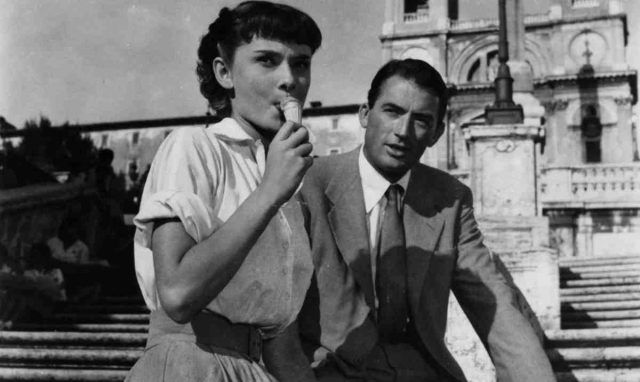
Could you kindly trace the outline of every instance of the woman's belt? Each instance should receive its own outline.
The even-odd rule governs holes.
[[[181,340],[192,340],[196,343],[221,348],[242,354],[254,361],[258,362],[262,355],[262,337],[257,327],[247,324],[233,324],[225,317],[209,311],[203,311],[197,314],[189,323],[179,324],[172,320],[162,309],[151,312],[149,334],[146,349],[165,341],[177,334]]]

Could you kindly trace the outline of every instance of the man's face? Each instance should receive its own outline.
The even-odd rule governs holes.
[[[365,130],[364,155],[376,170],[388,180],[394,182],[401,178],[405,173],[417,163],[427,147],[434,144],[442,133],[443,129],[439,125],[439,98],[434,94],[419,87],[415,82],[396,75],[389,78],[382,84],[377,100],[370,109],[366,104],[360,108],[360,121]]]

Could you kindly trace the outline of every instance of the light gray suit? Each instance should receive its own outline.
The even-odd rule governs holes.
[[[405,196],[403,217],[406,237],[409,307],[419,339],[429,353],[431,363],[435,362],[457,380],[466,381],[460,368],[446,347],[444,342],[449,294],[452,290],[488,350],[495,365],[499,381],[555,381],[548,359],[531,326],[519,310],[514,289],[497,269],[479,231],[473,212],[471,191],[467,187],[445,172],[419,164],[413,168]],[[363,309],[374,306],[374,291],[363,194],[358,167],[358,149],[349,153],[317,159],[305,178],[301,194],[306,212],[315,270],[314,279],[299,320],[302,339],[310,354],[320,349],[329,350],[329,357],[356,369],[363,366],[368,354],[378,340],[374,321],[371,316],[362,322]],[[402,361],[403,354],[389,354],[389,362]]]

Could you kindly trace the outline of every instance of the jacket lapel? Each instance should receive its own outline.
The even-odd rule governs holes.
[[[406,193],[403,220],[404,224],[407,250],[408,286],[409,299],[412,310],[415,316],[415,310],[420,304],[421,293],[431,258],[439,240],[444,224],[444,218],[438,213],[439,209],[437,203],[439,199],[438,190],[433,184],[429,185],[428,172],[417,166],[412,173]]]
[[[363,291],[367,303],[371,307],[375,307],[369,243],[363,193],[358,167],[358,161],[359,149],[357,149],[346,155],[345,161],[341,162],[341,167],[334,172],[337,176],[332,179],[327,188],[326,194],[332,204],[328,214],[329,223],[338,248],[344,260],[350,267],[358,284]]]

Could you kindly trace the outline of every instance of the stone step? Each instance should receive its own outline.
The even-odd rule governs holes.
[[[133,304],[108,304],[90,305],[72,304],[57,306],[57,312],[64,313],[114,313],[141,314],[148,314],[149,310],[145,305]]]
[[[603,257],[581,258],[567,258],[559,259],[559,263],[560,267],[566,267],[574,265],[594,265],[617,264],[629,264],[633,263],[640,264],[640,256],[613,256],[611,257]]]
[[[572,303],[564,302],[561,305],[561,309],[563,315],[565,311],[566,312],[579,311],[598,311],[617,310],[636,309],[640,309],[640,300],[635,300],[631,301],[610,301],[588,302],[570,302]]]
[[[560,277],[561,281],[567,280],[586,279],[604,279],[614,277],[635,277],[640,275],[640,271],[636,270],[631,270],[625,269],[620,271],[600,272],[574,273],[566,271],[560,271]]]
[[[15,325],[10,329],[20,331],[62,331],[67,332],[71,331],[88,332],[141,332],[146,333],[148,330],[148,324],[103,324],[105,323],[89,324],[86,323],[82,324],[77,323],[61,324],[33,323],[22,323]]]
[[[572,288],[576,287],[597,286],[640,285],[640,278],[639,274],[634,276],[624,277],[617,277],[599,278],[587,279],[567,280],[563,280],[559,283],[561,288]]]
[[[47,321],[52,322],[62,322],[69,323],[67,322],[90,323],[149,323],[149,314],[146,313],[142,314],[130,314],[126,313],[122,314],[104,313],[57,313],[47,317]]]
[[[640,366],[640,346],[621,346],[617,347],[591,347],[569,348],[547,349],[547,354],[551,362],[557,366],[588,365],[592,367],[625,367]]]
[[[15,365],[20,367],[26,365],[33,364],[45,366],[60,365],[90,365],[94,366],[103,365],[108,365],[114,367],[130,368],[142,354],[143,349],[91,349],[49,348],[45,349],[33,348],[6,348],[0,348],[0,366]]]
[[[62,345],[77,346],[84,346],[89,345],[93,346],[126,347],[144,347],[147,337],[146,333],[99,332],[35,332],[13,331],[0,331],[0,346],[13,345],[18,345],[22,347]]]
[[[629,292],[625,293],[603,293],[595,295],[578,295],[576,294],[563,296],[563,294],[560,298],[562,303],[587,302],[603,302],[626,301],[637,301],[640,297],[640,293]]]
[[[593,273],[611,272],[628,271],[640,271],[640,264],[621,264],[619,265],[594,265],[574,266],[570,266],[565,268],[561,268],[560,271],[562,273],[572,273],[576,274]]]
[[[562,321],[561,324],[562,329],[575,329],[598,328],[633,328],[640,327],[640,319],[627,319],[625,320],[611,320],[589,321]]]
[[[640,285],[623,285],[621,286],[614,286],[592,287],[580,287],[565,289],[560,289],[560,296],[581,295],[591,295],[605,293],[636,293],[640,292]]]
[[[640,369],[618,368],[604,369],[574,369],[570,371],[556,372],[557,381],[560,382],[636,382],[640,381]]]
[[[114,304],[128,304],[141,305],[145,305],[144,300],[141,295],[137,295],[133,296],[125,295],[127,296],[102,296],[95,300],[87,303],[89,305]]]
[[[13,382],[24,381],[44,381],[89,382],[122,382],[127,374],[128,370],[94,369],[90,370],[76,369],[32,368],[4,367],[0,367],[0,381],[9,381]]]
[[[573,347],[596,347],[596,345],[605,346],[616,346],[620,345],[629,346],[640,346],[640,328],[598,328],[596,329],[579,329],[557,330],[550,330],[545,332],[546,340],[544,345],[548,348]]]
[[[631,309],[629,310],[599,311],[587,311],[565,312],[561,313],[561,318],[564,322],[571,321],[589,321],[593,320],[597,321],[601,320],[640,319],[640,310],[636,309]]]

